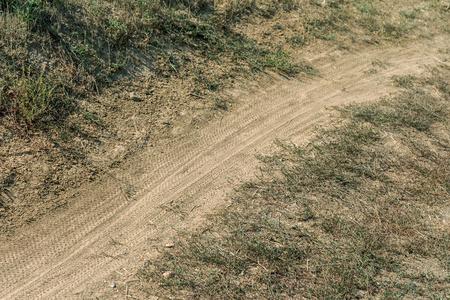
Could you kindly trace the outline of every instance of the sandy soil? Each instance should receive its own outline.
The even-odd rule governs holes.
[[[302,81],[273,77],[249,87],[227,92],[237,102],[232,112],[200,129],[182,133],[176,139],[154,147],[148,147],[117,170],[101,175],[105,178],[99,182],[82,186],[66,208],[56,211],[31,225],[22,227],[12,236],[0,238],[0,299],[36,299],[122,298],[133,292],[124,288],[144,261],[158,256],[158,250],[175,239],[178,230],[197,227],[209,213],[227,204],[227,194],[241,181],[251,177],[258,163],[253,155],[270,151],[274,139],[289,139],[301,143],[307,141],[314,127],[327,123],[330,113],[326,108],[349,103],[375,100],[396,90],[390,78],[395,75],[417,74],[440,62],[440,51],[449,47],[448,37],[443,36],[400,47],[367,50],[360,53],[341,54],[334,52],[314,58],[312,62],[320,71],[320,76]]]

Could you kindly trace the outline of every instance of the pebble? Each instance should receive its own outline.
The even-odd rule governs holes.
[[[112,288],[116,288],[116,284],[113,280],[113,282],[111,282],[110,287]]]
[[[167,279],[173,276],[174,274],[174,273],[170,271],[167,271],[163,273],[162,276],[166,279]]]
[[[171,248],[175,247],[175,244],[172,242],[167,242],[169,243],[165,244],[166,249],[167,248]]]

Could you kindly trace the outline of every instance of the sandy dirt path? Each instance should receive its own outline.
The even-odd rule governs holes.
[[[168,241],[174,238],[178,230],[197,226],[207,214],[226,204],[227,195],[239,181],[250,178],[258,165],[254,154],[269,151],[274,139],[290,139],[300,143],[310,135],[313,128],[330,118],[326,108],[349,103],[375,100],[394,91],[391,76],[422,73],[427,68],[442,62],[440,51],[450,46],[445,36],[430,40],[412,43],[407,46],[368,50],[360,53],[332,54],[313,59],[313,63],[319,70],[320,76],[300,81],[277,78],[258,86],[249,87],[246,92],[229,92],[236,102],[235,108],[221,119],[210,123],[207,127],[193,131],[163,145],[146,149],[138,156],[129,160],[121,170],[105,176],[104,180],[83,188],[69,206],[23,229],[14,236],[0,238],[0,299],[52,299],[111,298],[113,293],[106,297],[111,280],[121,283]]]

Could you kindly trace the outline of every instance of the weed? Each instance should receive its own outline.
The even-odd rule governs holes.
[[[408,19],[415,20],[417,18],[420,11],[416,9],[412,9],[414,10],[407,10],[400,12],[401,16],[402,16]]]
[[[299,35],[295,35],[289,39],[289,42],[293,45],[297,47],[298,47],[302,46],[306,44],[305,38],[303,36]]]
[[[398,87],[404,88],[406,89],[410,89],[414,87],[414,82],[416,81],[416,77],[411,75],[406,75],[404,76],[394,76],[393,78],[394,84]]]
[[[256,0],[243,0],[239,1],[234,0],[227,2],[226,8],[224,10],[224,19],[228,21],[232,21],[236,22],[237,21],[244,16],[248,15],[252,13],[258,8]]]
[[[26,75],[19,79],[18,80],[14,89],[8,91],[3,93],[3,102],[8,101],[9,110],[15,111],[17,116],[26,121],[26,123],[31,124],[47,113],[55,98],[55,86],[44,77],[43,73],[36,77],[34,77],[29,73]]]
[[[291,11],[299,8],[299,4],[298,1],[294,0],[280,0],[279,3],[284,11]]]
[[[228,111],[229,109],[229,102],[224,99],[220,97],[217,97],[215,100],[214,105],[214,109],[219,110]]]
[[[267,53],[264,59],[263,66],[265,68],[270,68],[274,70],[277,70],[289,76],[294,76],[300,72],[300,67],[292,63],[288,55],[284,51],[278,50],[279,51],[271,52]]]
[[[102,120],[97,114],[87,111],[85,113],[84,111],[83,117],[88,121],[98,126],[104,126],[104,122]]]
[[[42,74],[35,80],[23,79],[18,83],[18,106],[19,106],[21,115],[23,116],[28,123],[32,123],[45,113],[48,109],[52,102],[54,98],[54,92],[55,88],[48,82],[44,78]]]
[[[399,25],[391,23],[385,23],[383,27],[383,33],[389,37],[392,38],[399,38],[403,36],[403,35],[407,33],[407,31],[406,27],[401,24]]]
[[[333,40],[329,38],[334,35],[338,32],[346,30],[346,22],[350,16],[349,16],[347,12],[338,6],[332,10],[328,11],[326,15],[322,17],[318,18],[314,18],[310,20],[306,23],[306,29],[308,33],[317,38],[327,40]]]
[[[107,30],[109,37],[111,41],[116,47],[124,44],[125,43],[128,36],[129,30],[126,24],[120,20],[112,18],[109,18],[107,22]]]
[[[378,11],[376,7],[373,2],[365,1],[356,1],[355,5],[359,11],[365,14],[372,15],[377,15],[378,13]]]

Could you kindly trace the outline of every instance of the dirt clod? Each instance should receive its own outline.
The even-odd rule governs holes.
[[[162,275],[164,279],[166,279],[170,278],[174,276],[174,273],[171,271],[167,271],[162,274]]]

